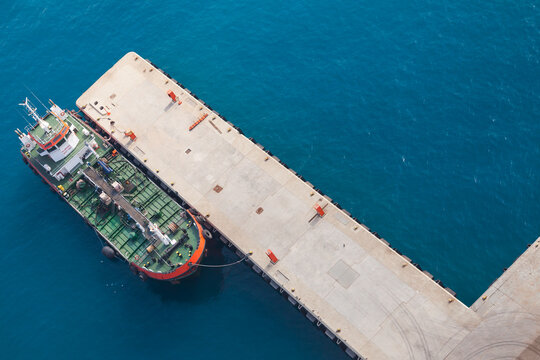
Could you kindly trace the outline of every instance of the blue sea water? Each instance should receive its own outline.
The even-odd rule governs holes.
[[[536,1],[421,0],[403,1],[282,1],[112,2],[1,0],[0,5],[0,138],[2,143],[0,189],[2,223],[0,261],[0,343],[3,358],[125,358],[266,359],[338,359],[347,357],[246,266],[206,270],[178,286],[137,280],[123,263],[105,261],[94,233],[22,163],[13,129],[25,126],[16,105],[32,90],[44,100],[51,98],[63,107],[73,108],[76,98],[127,51],[135,50],[164,69],[383,237],[458,293],[463,302],[470,305],[540,234],[540,3]],[[208,260],[225,263],[237,259],[226,249],[216,249]]]

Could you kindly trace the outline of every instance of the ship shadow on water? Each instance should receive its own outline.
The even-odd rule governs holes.
[[[223,268],[206,268],[200,267],[197,272],[176,284],[164,281],[148,280],[146,282],[148,289],[160,297],[163,302],[194,303],[200,303],[217,296],[220,292],[224,283],[224,272]],[[206,257],[203,259],[202,264],[225,264],[227,261],[224,255],[224,251],[228,251],[221,242],[214,240],[207,240],[206,249]]]

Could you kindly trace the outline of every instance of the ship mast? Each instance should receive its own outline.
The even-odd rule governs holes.
[[[51,128],[48,122],[42,119],[37,113],[37,108],[33,106],[33,105],[27,97],[26,96],[24,103],[19,104],[19,105],[24,107],[28,114],[30,116],[39,124],[42,129],[48,133],[49,131],[50,133]]]

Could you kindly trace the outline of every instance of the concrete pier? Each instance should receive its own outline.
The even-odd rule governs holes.
[[[245,137],[240,131],[174,80],[137,54],[129,52],[108,71],[77,100],[77,106],[117,144],[137,164],[147,168],[149,176],[194,208],[206,219],[206,225],[219,231],[220,239],[241,255],[253,251],[250,261],[252,268],[337,344],[352,358],[379,359],[480,359],[502,358],[540,359],[540,240],[536,241],[486,292],[471,308],[465,306],[452,293],[435,282],[430,274],[422,271],[361,224],[268,153],[264,148]],[[266,254],[268,248],[279,259],[274,265]]]

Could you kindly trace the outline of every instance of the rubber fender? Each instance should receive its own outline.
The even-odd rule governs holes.
[[[103,255],[109,259],[114,259],[115,257],[115,253],[114,249],[109,246],[104,246],[101,251]]]
[[[203,230],[203,234],[206,240],[207,239],[212,239],[212,237],[213,237],[211,232],[207,229],[205,229]]]

